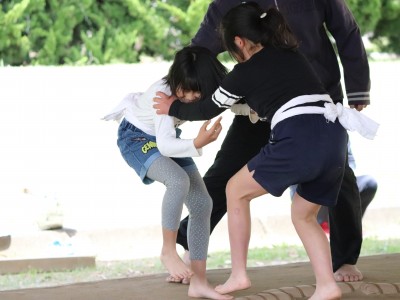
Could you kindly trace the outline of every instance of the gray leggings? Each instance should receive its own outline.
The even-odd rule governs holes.
[[[210,218],[212,207],[212,201],[208,193],[203,180],[199,172],[191,166],[187,169],[183,168],[170,158],[162,156],[154,160],[147,173],[147,177],[163,184],[167,187],[163,198],[162,207],[162,224],[163,228],[174,231],[178,231],[180,221],[183,207],[184,203],[189,211],[188,240],[191,260],[206,260],[208,249],[210,230]]]

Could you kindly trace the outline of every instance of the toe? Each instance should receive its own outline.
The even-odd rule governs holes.
[[[178,283],[182,282],[182,279],[169,275],[168,277],[167,275],[166,281],[170,283]]]

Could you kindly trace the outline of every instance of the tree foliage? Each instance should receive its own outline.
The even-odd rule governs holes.
[[[359,26],[362,33],[366,34],[374,31],[375,26],[381,17],[381,0],[367,0],[369,1],[361,0],[346,0],[346,2],[350,8]]]
[[[142,55],[170,59],[178,48],[189,43],[190,37],[199,25],[208,5],[208,1],[204,0],[185,1],[181,0],[170,1],[142,0],[22,0],[0,1],[0,59],[3,64],[10,65],[38,64],[43,65],[78,64],[102,64],[120,62],[130,63],[138,61]]]
[[[102,64],[122,62],[127,63],[138,62],[142,56],[159,57],[163,59],[171,59],[176,50],[188,44],[198,28],[211,0],[0,0],[0,65],[23,65]],[[382,50],[400,54],[400,41],[398,33],[400,24],[400,0],[346,0],[352,10],[363,33],[372,36],[372,39]]]
[[[400,0],[382,0],[382,4],[381,11],[382,16],[374,29],[373,34],[371,40],[377,44],[382,51],[387,52],[393,53],[400,54]]]

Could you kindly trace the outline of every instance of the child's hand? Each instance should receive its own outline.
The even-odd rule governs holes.
[[[152,106],[156,109],[156,113],[161,115],[164,114],[168,115],[168,114],[170,107],[175,100],[177,99],[175,95],[167,96],[165,93],[161,92],[157,92],[156,95],[157,96],[153,98],[153,101],[157,103]]]
[[[365,107],[366,109],[367,105],[350,105],[350,108],[353,108],[357,110],[358,111],[362,111]]]
[[[221,121],[222,117],[220,116],[208,130],[207,127],[210,124],[211,120],[205,121],[199,131],[198,135],[194,140],[194,144],[196,148],[197,149],[201,148],[210,143],[216,140],[221,132],[222,128]]]

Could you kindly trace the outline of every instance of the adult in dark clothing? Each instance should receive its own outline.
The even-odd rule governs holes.
[[[360,111],[369,104],[370,79],[368,62],[359,29],[353,16],[343,0],[255,0],[264,9],[274,6],[283,14],[300,43],[300,50],[308,59],[334,102],[343,102],[343,93],[340,81],[341,77],[337,56],[327,33],[326,28],[335,40],[343,70],[348,104]],[[259,122],[252,124],[247,116],[235,116],[213,164],[203,177],[209,193],[213,201],[213,209],[211,217],[211,232],[226,213],[226,203],[225,188],[229,179],[254,156],[267,143],[270,130],[268,122]],[[356,266],[362,243],[362,231],[360,197],[354,173],[347,163],[336,207],[330,209],[330,243],[335,279],[339,281],[358,281],[364,278]],[[211,3],[198,31],[191,44],[206,47],[216,54],[224,51],[218,31],[219,23],[227,11],[243,1],[237,0],[216,0]],[[179,101],[174,101],[168,114],[186,120],[203,120],[209,118],[210,112],[204,109],[200,110],[198,105],[179,105]],[[177,242],[188,250],[186,239],[187,219],[183,219],[180,227]]]

